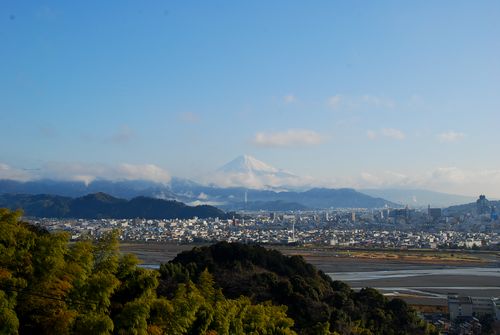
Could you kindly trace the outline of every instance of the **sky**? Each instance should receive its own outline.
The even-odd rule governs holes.
[[[91,180],[96,177],[167,181],[171,176],[198,179],[239,155],[247,154],[325,186],[365,188],[393,187],[420,188],[467,195],[485,194],[500,198],[500,38],[500,1],[94,1],[3,1],[0,9],[0,178],[25,180],[39,178]]]

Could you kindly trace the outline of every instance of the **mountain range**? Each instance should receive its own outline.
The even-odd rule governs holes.
[[[129,199],[137,197],[147,197],[182,202],[192,206],[203,205],[211,205],[226,210],[239,210],[243,209],[256,210],[295,210],[337,208],[378,208],[386,206],[393,207],[400,207],[400,205],[383,199],[370,196],[348,188],[340,189],[314,188],[306,191],[282,191],[249,189],[241,187],[234,187],[224,188],[212,186],[207,186],[180,179],[173,179],[169,185],[123,181],[118,182],[101,180],[87,184],[70,181],[64,181],[42,180],[26,182],[19,182],[0,180],[0,194],[48,194],[66,197],[80,197],[86,194],[100,192],[108,194],[114,197]]]
[[[0,194],[48,194],[75,198],[94,193],[102,192],[118,198],[131,199],[140,196],[168,200],[173,200],[191,205],[211,205],[226,210],[274,210],[278,211],[335,208],[362,208],[399,207],[403,206],[420,207],[430,205],[434,207],[444,207],[456,204],[471,202],[473,198],[423,190],[401,189],[365,189],[357,191],[353,189],[345,188],[338,189],[313,187],[304,181],[307,180],[287,171],[273,167],[248,155],[243,155],[233,160],[216,170],[208,181],[202,184],[188,179],[172,178],[168,184],[141,180],[110,180],[96,179],[90,182],[50,180],[45,179],[26,181],[0,180]]]

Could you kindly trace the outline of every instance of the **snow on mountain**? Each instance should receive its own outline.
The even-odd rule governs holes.
[[[219,168],[210,178],[209,183],[222,187],[244,187],[256,189],[284,189],[301,187],[305,186],[309,181],[294,174],[281,169],[278,169],[251,156],[247,155],[243,155],[236,158]]]
[[[251,156],[247,155],[243,155],[237,157],[231,161],[227,163],[218,169],[218,171],[228,173],[273,173],[277,173],[279,170]]]

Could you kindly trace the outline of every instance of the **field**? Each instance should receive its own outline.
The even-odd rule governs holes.
[[[379,269],[405,269],[418,268],[423,266],[427,267],[460,266],[493,266],[500,263],[500,252],[454,251],[422,250],[394,250],[336,249],[328,247],[269,246],[287,255],[301,255],[309,262],[326,272],[361,271],[375,271]],[[191,244],[147,243],[122,243],[120,247],[123,253],[134,253],[146,264],[155,264],[167,262],[183,251],[189,250],[196,246],[202,246],[202,244]]]

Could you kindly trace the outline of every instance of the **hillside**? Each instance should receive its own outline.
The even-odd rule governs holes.
[[[476,206],[477,206],[475,202],[471,203],[470,203],[459,205],[451,206],[445,209],[445,213],[448,215],[453,216],[457,216],[464,215],[470,213],[476,213]],[[489,201],[489,205],[495,207],[497,211],[500,209],[500,201],[496,200],[497,201]]]
[[[153,219],[186,219],[194,217],[204,218],[215,217],[224,218],[226,213],[212,206],[203,205],[199,206],[188,206],[179,202],[143,197],[137,197],[130,200],[121,199],[113,197],[104,193],[96,193],[77,198],[73,198],[51,195],[28,195],[8,194],[0,195],[0,207],[4,207],[14,209],[22,208],[26,216],[39,217],[64,218],[74,218],[97,219],[105,218],[128,219],[136,218]]]
[[[286,315],[286,307],[267,304],[252,304],[249,298],[226,299],[215,285],[209,272],[202,272],[196,282],[189,281],[174,287],[172,297],[168,298],[157,294],[159,272],[138,267],[139,260],[133,255],[120,253],[116,231],[94,241],[86,240],[69,243],[69,236],[63,232],[50,234],[45,230],[20,220],[20,213],[0,208],[0,334],[10,335],[95,334],[105,335],[118,334],[156,335],[217,334],[259,334],[296,335],[292,329],[293,321]]]
[[[315,188],[305,191],[282,191],[260,190],[240,188],[223,188],[191,185],[173,189],[176,193],[185,196],[196,194],[202,194],[208,199],[222,203],[225,209],[232,210],[240,208],[245,198],[246,193],[248,203],[267,203],[266,206],[268,210],[279,210],[284,203],[293,204],[296,209],[300,209],[300,207],[312,209],[339,208],[381,208],[386,206],[393,207],[401,207],[400,205],[384,199],[370,196],[349,188],[336,189],[324,188]]]
[[[130,199],[138,196],[159,197],[166,199],[171,199],[184,200],[186,199],[177,199],[175,195],[171,193],[166,185],[149,181],[137,180],[125,180],[121,181],[101,180],[96,180],[89,183],[85,183],[80,181],[66,181],[45,179],[26,181],[26,182],[4,179],[0,179],[0,193],[21,194],[47,194],[71,197],[80,197],[89,194],[102,192],[119,198]]]
[[[426,207],[429,205],[432,207],[444,207],[467,203],[475,201],[476,197],[444,193],[420,189],[394,189],[388,188],[386,189],[360,189],[359,191],[370,196],[383,198],[402,205],[408,205],[413,208],[418,207]]]
[[[0,193],[9,194],[28,194],[32,195],[43,194],[57,195],[68,197],[80,197],[89,194],[102,192],[121,199],[130,199],[143,196],[153,198],[157,198],[195,204],[199,203],[216,204],[228,210],[244,209],[245,195],[248,203],[254,203],[251,208],[275,211],[288,210],[338,208],[380,208],[385,206],[394,207],[400,207],[400,205],[377,196],[372,196],[347,188],[338,189],[324,188],[314,188],[307,190],[279,189],[281,190],[256,189],[241,187],[223,187],[202,185],[186,179],[172,178],[169,184],[157,183],[137,180],[121,181],[97,180],[86,184],[82,182],[68,181],[38,180],[23,182],[8,180],[0,180]]]
[[[428,325],[419,319],[414,311],[409,308],[404,301],[397,299],[388,300],[376,290],[367,288],[355,293],[346,283],[334,281],[298,256],[287,257],[275,250],[270,250],[256,246],[222,242],[214,245],[180,253],[174,260],[160,266],[161,280],[158,294],[170,296],[176,286],[189,280],[196,280],[206,268],[212,275],[216,284],[227,298],[248,297],[255,303],[270,301],[274,304],[287,306],[287,313],[295,322],[295,330],[300,334],[328,334],[335,331],[341,334],[429,334]]]

